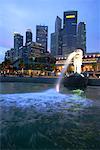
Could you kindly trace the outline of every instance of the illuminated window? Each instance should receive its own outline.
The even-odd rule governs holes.
[[[69,15],[65,17],[68,19],[75,18],[75,15]]]

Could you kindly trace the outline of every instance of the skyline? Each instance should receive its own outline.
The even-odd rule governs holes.
[[[30,0],[29,2],[16,0],[13,3],[13,0],[9,0],[9,2],[5,0],[1,0],[0,17],[2,21],[0,23],[0,62],[4,59],[4,55],[7,50],[13,47],[13,32],[17,32],[21,33],[24,37],[24,44],[25,42],[25,33],[27,29],[31,29],[33,34],[33,41],[35,41],[36,31],[36,25],[47,25],[48,27],[48,36],[49,34],[48,43],[48,49],[50,49],[50,35],[53,31],[54,33],[55,25],[55,21],[57,14],[63,21],[63,12],[66,11],[73,10],[77,10],[78,12],[78,23],[80,22],[84,22],[86,23],[87,41],[87,52],[100,52],[100,23],[99,4],[99,0],[95,1],[96,0],[81,0],[81,2],[78,0],[68,0],[66,3],[66,0],[63,0],[63,4],[61,0],[56,1],[56,2],[52,0],[33,0],[35,1]]]

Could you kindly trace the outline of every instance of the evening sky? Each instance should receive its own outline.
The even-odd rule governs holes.
[[[49,29],[49,33],[48,48],[50,51],[50,33],[54,32],[54,28],[55,20],[57,15],[63,19],[63,12],[66,11],[73,10],[77,10],[78,12],[78,23],[81,21],[86,23],[87,39],[87,51],[90,52],[100,52],[100,4],[100,0],[0,0],[0,62],[3,60],[5,51],[13,47],[13,32],[17,32],[21,33],[24,37],[24,43],[25,41],[25,33],[27,29],[31,29],[33,33],[33,41],[35,41],[36,31],[36,25],[47,25]]]

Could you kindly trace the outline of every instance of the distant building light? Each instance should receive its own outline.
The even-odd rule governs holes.
[[[18,34],[19,35],[21,34],[17,32],[14,32],[14,35]]]
[[[24,47],[22,46],[20,47],[18,48],[20,49]]]
[[[62,73],[60,72],[56,73],[59,75]]]
[[[95,57],[95,54],[92,56]]]
[[[64,67],[65,66],[62,66],[62,70]]]
[[[66,18],[69,19],[75,18],[75,15],[67,15]]]
[[[32,42],[28,42],[27,45],[30,45],[31,43]]]

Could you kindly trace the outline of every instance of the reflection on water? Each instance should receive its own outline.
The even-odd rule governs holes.
[[[88,87],[87,91],[84,93],[80,91],[69,91],[62,87],[60,93],[58,93],[53,89],[53,85],[41,84],[36,84],[34,85],[30,83],[29,84],[21,83],[6,83],[1,85],[0,104],[0,115],[1,113],[0,122],[1,130],[0,134],[1,142],[1,150],[5,149],[16,150],[24,149],[27,150],[42,150],[40,149],[47,150],[68,150],[66,149],[73,150],[71,149],[78,150],[100,150],[100,144],[99,140],[100,134],[100,101],[99,97],[100,97],[99,93],[100,87]],[[94,90],[94,95],[92,94]]]
[[[14,93],[27,93],[39,91],[43,91],[49,88],[49,90],[52,86],[53,87],[55,86],[51,84],[47,85],[49,84],[42,84],[36,83],[38,84],[34,83],[24,83],[18,82],[20,83],[16,82],[15,83],[13,82],[7,82],[9,83],[6,82],[4,83],[0,83],[0,93],[4,94],[11,93],[9,94]]]

